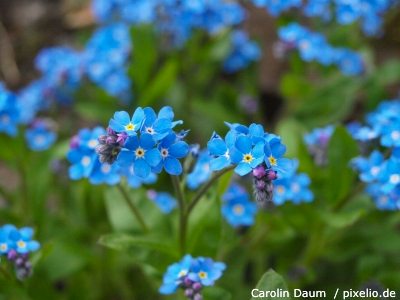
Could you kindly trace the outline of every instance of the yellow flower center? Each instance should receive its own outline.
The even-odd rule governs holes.
[[[126,128],[124,129],[129,130],[134,130],[135,129],[135,125],[131,123],[130,123],[124,127]]]
[[[0,247],[1,252],[2,251],[6,251],[8,247],[7,248],[7,244],[1,244]]]
[[[285,190],[283,186],[277,186],[277,193],[279,194],[283,194]]]
[[[268,159],[270,163],[272,166],[276,166],[277,164],[277,160],[278,159],[274,158],[272,155],[268,157]]]
[[[233,208],[233,210],[236,216],[237,215],[242,215],[244,211],[244,209],[243,205],[239,204],[236,204]]]
[[[88,144],[90,148],[95,148],[97,146],[98,142],[96,139],[91,139]]]
[[[187,272],[187,270],[181,270],[178,275],[178,278],[185,276],[186,276]]]
[[[89,166],[89,165],[91,162],[91,158],[88,156],[84,156],[81,161],[82,165],[85,167]]]
[[[26,247],[26,243],[23,241],[21,240],[17,242],[18,247],[21,248],[25,248]]]
[[[202,271],[198,273],[199,277],[202,279],[203,279],[207,278],[208,274],[206,272]]]
[[[143,148],[140,147],[136,149],[135,152],[136,158],[140,158],[144,157],[145,151]]]
[[[253,160],[253,156],[250,154],[245,154],[243,157],[243,161],[247,163],[249,163]]]

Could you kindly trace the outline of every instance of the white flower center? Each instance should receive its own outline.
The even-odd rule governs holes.
[[[400,139],[400,131],[396,130],[397,131],[393,131],[391,134],[391,138],[396,141]]]
[[[371,168],[371,174],[375,176],[379,174],[380,170],[380,167],[376,166],[375,166]]]
[[[89,148],[92,148],[93,149],[97,146],[98,142],[96,139],[91,139],[88,143]]]
[[[111,166],[108,164],[103,164],[101,167],[101,172],[105,174],[109,173],[111,170]]]
[[[89,165],[91,162],[91,158],[88,156],[84,156],[81,160],[81,164],[85,167],[89,166]]]
[[[394,184],[395,185],[399,183],[400,183],[400,175],[398,174],[394,174],[390,176],[390,183]]]
[[[235,215],[242,215],[244,211],[244,209],[243,205],[239,204],[237,204],[233,206],[233,211]]]

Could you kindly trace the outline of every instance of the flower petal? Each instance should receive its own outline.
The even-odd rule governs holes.
[[[179,141],[171,146],[169,149],[169,154],[174,157],[176,158],[180,158],[184,157],[188,154],[189,150],[189,147],[187,143],[182,141]]]
[[[173,157],[167,157],[165,160],[164,166],[167,173],[173,175],[180,175],[182,172],[182,168],[181,164],[178,159],[177,159]]]

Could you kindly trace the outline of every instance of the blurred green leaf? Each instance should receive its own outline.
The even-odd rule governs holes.
[[[352,138],[344,126],[337,126],[328,144],[328,166],[329,178],[326,184],[325,196],[329,201],[331,203],[337,203],[343,199],[350,191],[350,190],[354,185],[355,174],[349,164],[350,160],[358,155],[358,147],[356,142]]]
[[[273,270],[271,269],[265,273],[259,281],[254,289],[258,289],[260,291],[278,291],[276,290],[288,291],[287,285],[286,284],[282,277]],[[268,296],[266,297],[253,297],[249,300],[264,299],[272,299],[289,300],[292,298],[288,297],[272,297]]]

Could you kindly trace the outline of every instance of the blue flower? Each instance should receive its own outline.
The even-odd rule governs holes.
[[[182,121],[177,121],[173,122],[174,114],[171,107],[167,106],[162,108],[157,116],[152,108],[148,107],[144,108],[145,119],[142,127],[141,131],[152,135],[155,140],[158,141],[162,139],[168,135],[172,130],[172,128],[179,124],[182,124]]]
[[[265,156],[264,153],[264,143],[260,142],[253,146],[252,139],[247,136],[239,136],[235,143],[235,147],[231,151],[231,158],[233,163],[237,164],[236,169],[235,167],[235,172],[241,176],[243,176],[251,172],[255,168],[263,162]]]
[[[259,46],[254,42],[249,40],[247,33],[241,30],[235,30],[232,34],[231,40],[232,48],[230,53],[224,62],[224,70],[230,73],[238,71],[247,67],[251,63],[259,60],[261,56],[261,52]]]
[[[56,133],[50,130],[50,125],[45,121],[40,120],[36,120],[31,126],[32,127],[25,132],[25,138],[27,142],[30,149],[34,151],[43,151],[49,149],[54,143],[57,137]]]
[[[381,145],[387,147],[400,147],[400,118],[397,118],[399,119],[389,125],[382,128]]]
[[[167,270],[163,277],[163,283],[159,290],[160,294],[170,294],[174,293],[181,284],[182,284],[183,280],[188,274],[191,268],[193,262],[193,258],[189,255],[185,255],[180,262],[170,265]]]
[[[20,113],[17,104],[17,99],[15,95],[7,90],[0,81],[0,132],[4,132],[10,136],[15,136],[17,133],[17,128],[19,121],[19,117]]]
[[[186,183],[188,187],[188,188],[193,190],[198,188],[198,187],[209,179],[210,179],[212,174],[212,170],[210,166],[211,160],[211,158],[207,151],[204,150],[200,152],[198,156],[192,172],[188,174]]]
[[[126,142],[124,147],[121,151],[117,158],[117,161],[119,165],[123,166],[124,164],[128,165],[133,164],[134,173],[138,176],[142,178],[148,177],[154,167],[155,167],[161,162],[162,158],[160,151],[155,147],[155,142],[150,134],[142,134],[140,137],[136,136],[130,136]]]
[[[265,162],[268,167],[277,172],[278,178],[284,177],[288,174],[293,171],[293,163],[290,159],[282,157],[286,151],[286,147],[281,142],[279,138],[274,138],[265,144]]]
[[[234,227],[245,226],[251,226],[254,222],[254,218],[257,211],[256,204],[249,200],[249,195],[245,192],[243,188],[237,185],[231,185],[226,193],[223,195],[224,203],[221,209],[222,214],[229,224],[230,224]]]
[[[292,176],[281,179],[277,179],[274,183],[274,191],[273,200],[276,205],[280,205],[289,200],[296,204],[303,202],[309,202],[313,200],[313,193],[309,189],[310,182],[310,178],[304,173],[294,174]]]
[[[388,159],[385,163],[382,171],[380,174],[380,181],[383,185],[382,186],[382,190],[386,193],[388,193],[400,186],[400,159],[396,159],[398,158],[392,156],[392,157]]]
[[[14,249],[14,240],[19,237],[17,228],[12,225],[8,224],[1,227],[0,228],[0,255],[4,255],[8,253],[11,249]]]
[[[360,173],[360,179],[365,182],[372,182],[378,180],[382,176],[381,173],[384,167],[384,159],[383,155],[378,150],[373,151],[368,159],[361,157],[356,158],[351,161],[353,165]]]
[[[10,236],[13,241],[14,248],[18,253],[23,254],[36,251],[40,248],[40,244],[36,241],[32,240],[34,232],[32,228],[28,227],[23,227],[16,232],[18,233],[13,234]]]
[[[171,133],[164,138],[159,142],[158,148],[161,154],[162,159],[159,164],[156,168],[156,172],[160,172],[164,168],[167,173],[173,175],[180,175],[182,172],[182,165],[178,159],[185,157],[189,151],[189,147],[187,143],[178,139],[175,133]]]
[[[154,202],[160,209],[163,213],[169,213],[176,207],[177,203],[176,199],[170,194],[166,192],[157,192],[153,190],[149,190],[147,193],[148,198]]]
[[[109,127],[113,130],[118,133],[124,132],[131,136],[136,135],[136,133],[141,127],[144,120],[145,115],[143,110],[141,107],[137,107],[131,119],[128,113],[124,111],[120,111],[115,113],[113,118],[109,121]]]
[[[120,182],[121,177],[119,171],[119,166],[116,164],[101,163],[97,158],[94,163],[93,167],[90,173],[89,178],[90,183],[95,185],[104,183],[110,185],[114,185]]]
[[[192,264],[188,278],[193,281],[198,282],[205,286],[209,286],[213,285],[215,281],[221,277],[223,272],[226,268],[226,264],[219,262],[215,262],[210,258],[199,257],[194,260]]]
[[[231,164],[230,149],[234,144],[235,140],[235,136],[229,133],[226,136],[224,141],[219,135],[214,133],[210,140],[207,144],[207,148],[209,153],[213,157],[210,162],[210,166],[213,171],[221,170],[227,167]]]

